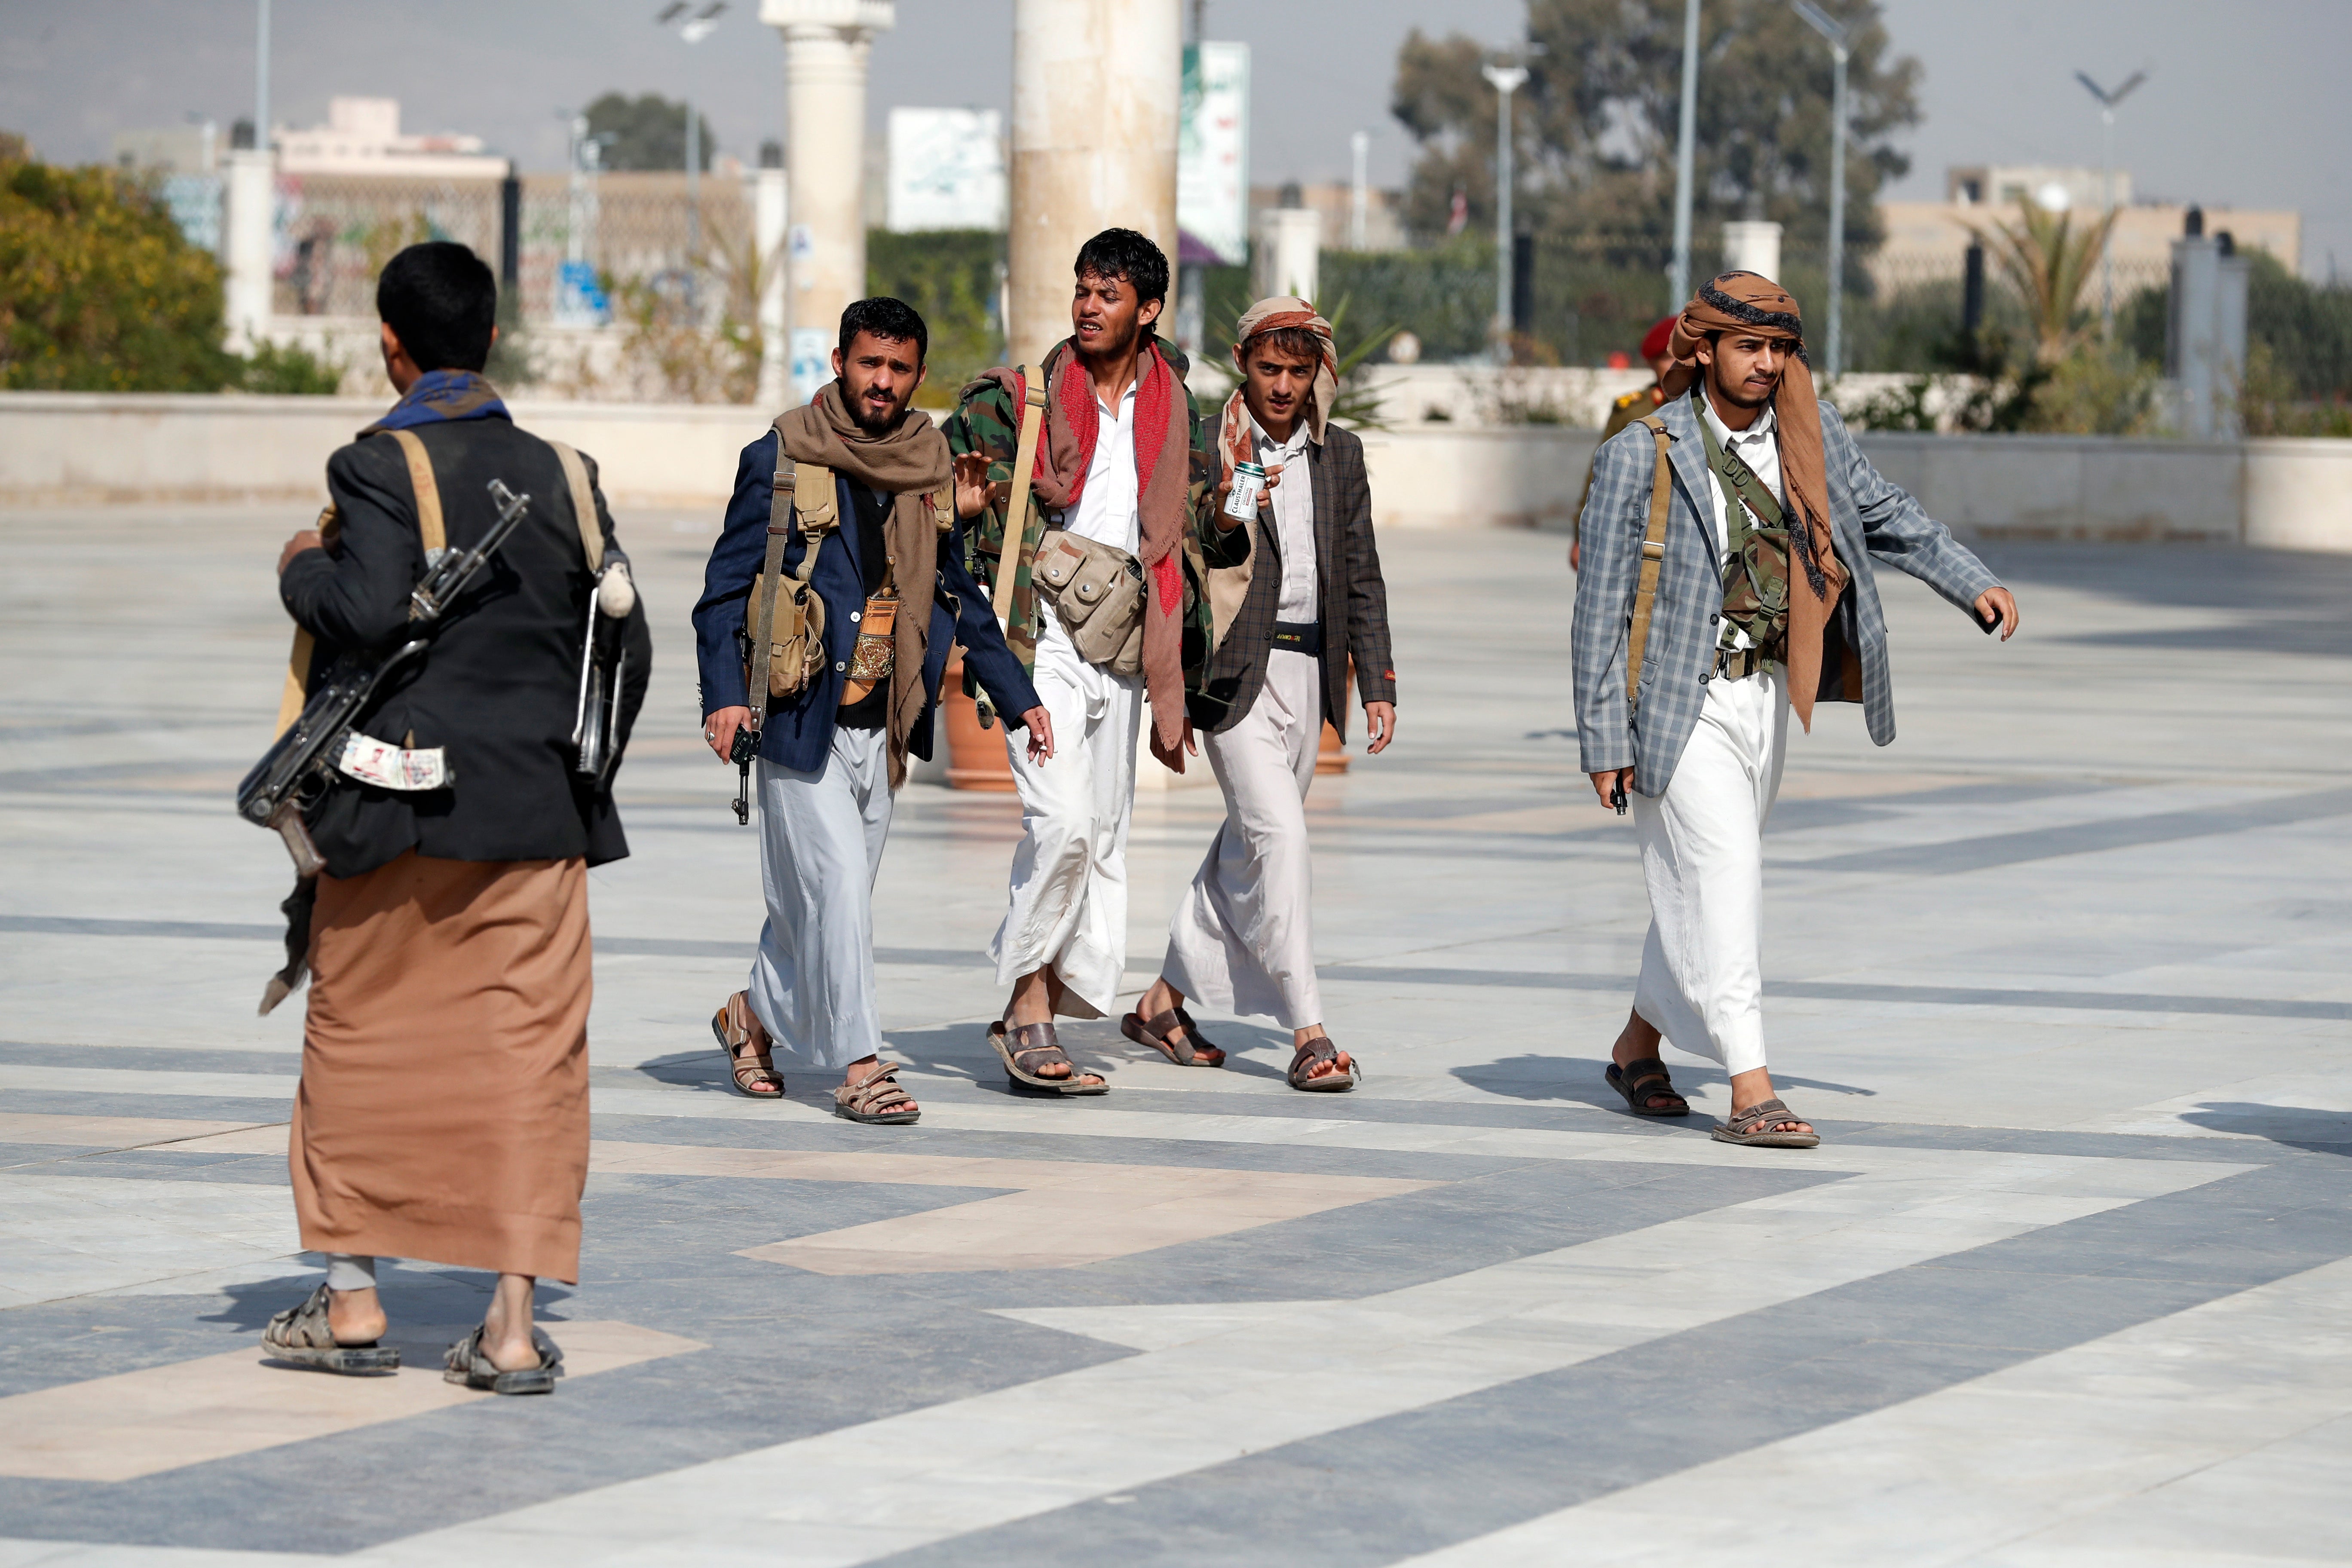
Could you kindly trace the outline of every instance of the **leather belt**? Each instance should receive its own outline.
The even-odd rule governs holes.
[[[1303,653],[1310,657],[1321,657],[1323,638],[1320,621],[1303,623],[1276,621],[1274,627],[1272,647],[1276,649]]]

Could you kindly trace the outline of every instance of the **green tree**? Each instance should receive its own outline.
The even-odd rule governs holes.
[[[100,391],[214,391],[241,379],[241,364],[223,349],[222,271],[213,258],[188,244],[167,211],[142,183],[104,167],[60,168],[21,158],[0,157],[0,385],[14,389]]]
[[[687,105],[649,93],[633,100],[618,92],[607,92],[590,104],[584,112],[592,134],[612,136],[602,154],[602,167],[618,171],[669,171],[685,169]],[[709,170],[718,147],[706,118],[698,117],[698,139],[700,148],[699,168]]]
[[[2037,358],[2047,366],[2060,363],[2083,342],[2087,324],[2082,297],[2105,251],[2116,215],[2114,211],[2089,220],[2077,230],[2071,210],[2050,211],[2021,197],[2017,218],[2006,223],[1968,223],[2026,307],[2033,331]]]
[[[1515,107],[1520,225],[1536,237],[1537,335],[1570,361],[1587,362],[1633,343],[1665,305],[1663,275],[1670,257],[1684,11],[1681,0],[1528,0],[1527,82]],[[1803,265],[1825,250],[1832,63],[1823,44],[1783,0],[1711,0],[1703,12],[1694,177],[1699,275],[1706,273],[1712,231],[1726,218],[1765,217],[1787,226],[1792,289],[1819,293],[1819,264]],[[1467,233],[1493,233],[1496,95],[1479,73],[1487,54],[1461,34],[1435,39],[1415,29],[1400,49],[1391,110],[1422,146],[1406,196],[1407,227],[1423,240],[1446,234],[1456,194],[1465,200]],[[1893,56],[1875,0],[1822,0],[1823,8],[1847,24],[1851,39],[1845,225],[1848,299],[1868,295],[1867,254],[1879,239],[1874,200],[1881,184],[1908,169],[1890,138],[1917,121],[1917,61]]]
[[[927,407],[951,406],[961,387],[982,370],[1003,362],[1003,338],[997,316],[998,281],[1004,254],[1005,236],[992,231],[965,230],[896,234],[875,228],[867,234],[867,292],[901,299],[923,316],[929,334],[929,375],[917,401]]]

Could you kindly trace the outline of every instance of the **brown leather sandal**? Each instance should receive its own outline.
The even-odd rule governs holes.
[[[1782,1124],[1803,1122],[1777,1096],[1730,1115],[1727,1122],[1712,1129],[1711,1135],[1716,1141],[1758,1147],[1807,1149],[1818,1146],[1821,1142],[1818,1132],[1800,1132],[1779,1130]]]
[[[765,1049],[751,1051],[757,1021],[750,1007],[747,991],[733,994],[712,1018],[711,1026],[720,1047],[729,1060],[736,1090],[751,1099],[773,1100],[782,1098],[786,1091],[783,1079],[774,1069],[771,1053]],[[760,1037],[763,1044],[766,1037],[762,1029]]]
[[[877,1068],[855,1085],[845,1083],[835,1089],[835,1114],[856,1122],[871,1124],[908,1124],[919,1121],[919,1111],[914,1100],[895,1081],[896,1064],[877,1062]]]
[[[1162,1012],[1147,1021],[1140,1016],[1139,1009],[1122,1017],[1120,1028],[1125,1037],[1158,1050],[1175,1065],[1221,1068],[1225,1062],[1225,1052],[1202,1037],[1192,1016],[1181,1005]],[[1181,1029],[1183,1038],[1172,1039],[1168,1037]]]
[[[1309,1077],[1307,1069],[1317,1063],[1336,1062],[1341,1052],[1328,1036],[1311,1040],[1297,1049],[1287,1073],[1287,1080],[1293,1089],[1308,1092],[1346,1092],[1355,1088],[1361,1075],[1351,1056],[1347,1070]]]
[[[1059,1046],[1053,1023],[1022,1026],[1009,1030],[1003,1019],[990,1024],[987,1037],[1003,1062],[1010,1079],[1016,1086],[1067,1096],[1106,1095],[1109,1086],[1102,1077],[1079,1070]],[[1059,1062],[1072,1068],[1069,1078],[1046,1079],[1037,1075],[1036,1068]]]

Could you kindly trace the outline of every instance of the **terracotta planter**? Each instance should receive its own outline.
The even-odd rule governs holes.
[[[1317,774],[1340,774],[1348,772],[1350,759],[1336,729],[1328,721],[1323,727],[1316,766]]]
[[[950,788],[988,793],[1015,793],[1002,720],[983,729],[979,721],[976,699],[962,690],[963,660],[959,649],[950,658],[942,679],[941,706],[950,754],[948,778]]]

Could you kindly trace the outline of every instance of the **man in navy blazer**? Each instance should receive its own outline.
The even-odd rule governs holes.
[[[739,634],[765,562],[772,517],[786,526],[782,571],[797,574],[811,546],[802,513],[813,502],[802,479],[799,504],[772,509],[779,467],[822,465],[834,474],[834,524],[819,520],[811,585],[824,605],[824,658],[801,690],[771,700],[758,725],[757,772],[766,921],[748,986],[728,999],[712,1022],[740,1093],[779,1099],[784,1085],[772,1065],[772,1041],[818,1067],[845,1068],[835,1110],[859,1122],[910,1122],[919,1110],[878,1058],[881,1040],[872,955],[871,894],[907,753],[929,758],[938,694],[951,643],[965,647],[966,664],[1011,728],[1026,730],[1034,761],[1053,755],[1051,721],[965,565],[946,438],[909,402],[924,378],[927,331],[919,315],[899,300],[879,298],[856,301],[843,314],[833,382],[742,451],[732,498],[695,614],[706,738],[722,760],[752,714]]]

